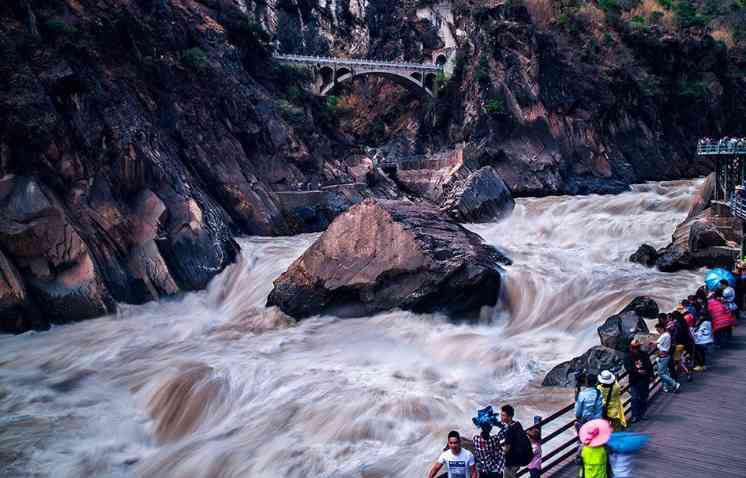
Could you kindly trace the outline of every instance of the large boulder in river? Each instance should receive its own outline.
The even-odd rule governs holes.
[[[457,316],[477,312],[481,306],[494,306],[499,296],[501,264],[509,263],[508,259],[492,247],[485,245],[479,236],[452,222],[439,211],[427,205],[391,200],[374,201],[369,198],[338,217],[321,237],[275,281],[267,302],[268,306],[276,305],[296,319],[326,312],[342,316],[359,316],[390,309],[399,308],[420,312],[441,311]]]
[[[505,216],[513,210],[515,203],[509,190],[502,179],[491,166],[486,166],[467,176],[465,180],[455,183],[444,195],[441,205],[441,209],[447,212],[459,222],[488,222]]]
[[[543,386],[575,387],[576,383],[575,379],[577,373],[583,370],[590,374],[596,375],[604,370],[609,370],[613,372],[617,375],[624,370],[624,363],[625,355],[623,352],[602,346],[594,346],[582,355],[554,367],[545,377],[542,383]]]

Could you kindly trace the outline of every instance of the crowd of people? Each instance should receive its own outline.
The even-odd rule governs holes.
[[[528,468],[530,478],[539,478],[541,469],[541,438],[538,428],[524,429],[520,422],[514,420],[516,410],[510,405],[502,405],[499,416],[495,414],[491,406],[481,409],[472,420],[480,432],[472,437],[474,454],[463,448],[460,435],[457,431],[451,431],[448,435],[448,446],[431,468],[428,477],[434,478],[445,466],[448,478],[517,478],[519,469],[524,466]],[[496,434],[491,433],[494,427],[499,428]]]
[[[704,286],[682,301],[673,312],[659,315],[655,328],[658,333],[654,353],[649,354],[638,340],[631,340],[624,367],[628,372],[630,399],[630,420],[626,420],[620,386],[612,372],[606,370],[597,375],[579,373],[576,395],[576,427],[581,444],[579,458],[582,478],[633,477],[632,456],[643,447],[648,438],[641,434],[627,432],[629,425],[647,419],[648,394],[656,372],[660,378],[664,393],[677,393],[680,389],[682,380],[692,381],[694,372],[704,372],[713,348],[726,347],[731,340],[738,315],[735,290],[727,279],[723,279],[713,287]],[[655,366],[649,358],[654,356]]]
[[[621,386],[612,370],[603,370],[598,375],[582,371],[576,374],[575,427],[580,445],[577,459],[582,478],[633,477],[634,456],[650,438],[645,435],[628,431],[632,424],[647,419],[649,390],[657,372],[665,393],[677,393],[680,389],[682,380],[692,381],[695,372],[700,373],[706,370],[713,348],[727,346],[732,337],[738,314],[735,289],[728,280],[724,279],[710,287],[704,286],[682,301],[673,312],[659,315],[655,328],[658,333],[652,352],[636,339],[631,341],[624,365],[628,375],[631,402],[629,420],[625,412]],[[448,446],[431,468],[428,478],[434,478],[445,467],[448,478],[515,478],[521,467],[527,467],[531,478],[540,477],[542,467],[541,434],[537,426],[526,430],[514,419],[515,411],[511,405],[503,405],[498,417],[491,407],[482,408],[472,420],[479,431],[472,439],[474,454],[463,448],[460,434],[456,430],[448,433]]]
[[[746,138],[726,137],[717,139],[717,140],[707,137],[702,138],[697,142],[701,146],[717,146],[724,149],[729,149],[742,148],[746,147]]]

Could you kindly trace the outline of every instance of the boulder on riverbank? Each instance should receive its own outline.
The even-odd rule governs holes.
[[[591,348],[583,354],[568,361],[555,366],[545,377],[541,385],[546,386],[575,387],[575,374],[583,370],[595,375],[604,370],[610,370],[616,374],[624,371],[624,361],[630,341],[636,336],[648,334],[649,330],[644,320],[656,318],[659,312],[659,306],[653,299],[643,296],[635,298],[617,314],[610,317],[598,328],[598,332],[601,344]]]
[[[507,216],[513,209],[516,204],[504,182],[491,166],[486,166],[469,175],[465,180],[455,182],[449,191],[445,192],[441,204],[441,209],[447,212],[459,222],[489,222]]]
[[[590,374],[596,375],[604,370],[610,370],[617,375],[624,370],[624,362],[625,354],[617,350],[602,346],[594,346],[582,355],[574,358],[570,361],[564,362],[554,367],[545,377],[541,386],[572,387],[576,387],[576,374],[583,370]]]
[[[267,302],[267,306],[277,306],[290,316],[301,318],[322,313],[331,313],[342,316],[360,316],[395,308],[423,312],[442,311],[456,317],[477,313],[481,306],[495,306],[499,295],[501,264],[509,264],[509,260],[494,248],[484,244],[479,236],[452,222],[435,208],[423,204],[392,200],[377,201],[368,199],[336,218],[324,234],[276,280]]]

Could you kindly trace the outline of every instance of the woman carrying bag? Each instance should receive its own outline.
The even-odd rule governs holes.
[[[625,429],[627,425],[623,404],[621,398],[621,388],[613,373],[607,370],[603,370],[597,377],[599,383],[597,387],[603,398],[603,417],[609,421],[615,431],[621,431]]]

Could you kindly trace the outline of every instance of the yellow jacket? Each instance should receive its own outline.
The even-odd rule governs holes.
[[[621,388],[618,382],[615,382],[610,388],[600,384],[597,385],[597,389],[601,392],[605,409],[606,409],[608,418],[620,422],[622,426],[626,428],[627,424],[623,404],[621,398]]]

